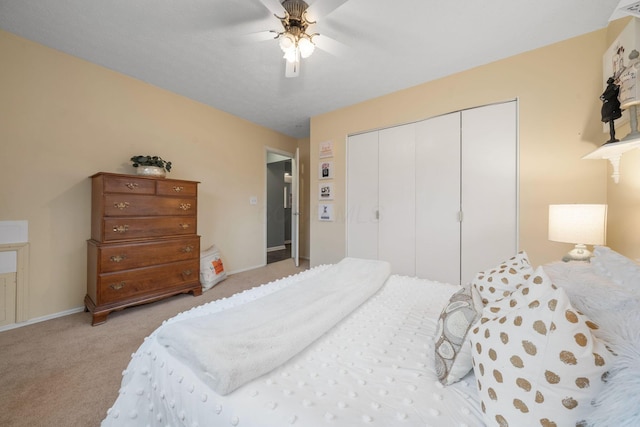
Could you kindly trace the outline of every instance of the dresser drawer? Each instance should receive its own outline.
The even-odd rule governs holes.
[[[103,192],[108,193],[144,194],[154,194],[156,190],[155,181],[150,179],[138,178],[133,176],[103,175],[102,178],[103,188]]]
[[[141,195],[107,194],[104,199],[104,212],[105,216],[144,216],[191,215],[195,215],[197,211],[197,203],[195,198],[187,197],[160,197]]]
[[[104,226],[103,228],[104,232],[103,241],[107,242],[146,239],[184,235],[191,235],[196,233],[197,225],[196,216],[189,217],[147,217],[125,218],[108,218],[103,220]]]
[[[143,268],[123,272],[103,274],[98,275],[98,297],[102,304],[108,304],[114,302],[148,296],[156,291],[165,292],[173,287],[179,287],[199,280],[199,260],[193,260]]]
[[[156,186],[157,195],[170,196],[188,196],[195,197],[197,194],[197,182],[177,181],[173,180],[169,181],[165,180],[160,180],[156,182],[157,188]]]
[[[99,272],[106,273],[180,261],[199,259],[200,249],[200,241],[199,237],[190,237],[186,238],[170,239],[157,241],[140,243],[132,243],[112,244],[105,246],[101,245],[97,245],[94,253],[97,258]]]

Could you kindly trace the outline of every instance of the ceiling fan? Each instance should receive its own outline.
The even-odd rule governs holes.
[[[259,0],[279,20],[282,26],[282,30],[268,30],[253,35],[252,39],[278,39],[286,61],[285,72],[285,77],[298,77],[300,70],[300,60],[308,57],[315,51],[315,47],[337,55],[344,49],[344,45],[325,35],[317,32],[311,32],[309,27],[317,23],[317,19],[327,15],[347,1],[348,0],[314,0],[310,6],[305,0]],[[313,21],[310,16],[314,17]]]
[[[284,58],[286,62],[285,77],[295,77],[299,75],[300,59],[307,58],[314,52],[315,45],[312,39],[320,33],[307,34],[307,30],[309,26],[317,23],[316,21],[311,21],[307,19],[307,14],[308,4],[303,0],[284,0],[281,6],[285,9],[285,13],[283,17],[275,15],[280,20],[283,27],[283,31],[271,31],[276,34],[275,38],[279,40],[279,45],[284,53]]]

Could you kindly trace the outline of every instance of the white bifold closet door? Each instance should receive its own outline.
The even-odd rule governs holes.
[[[463,215],[461,241],[461,284],[471,281],[477,272],[493,266],[514,255],[518,247],[518,200],[517,103],[514,101],[462,111],[462,118],[462,209]]]
[[[390,261],[393,274],[413,275],[449,283],[468,283],[477,272],[513,255],[517,248],[517,109],[515,101],[451,113],[419,122],[348,137],[347,150],[347,256],[377,259]]]
[[[390,261],[393,274],[415,275],[416,262],[415,247],[415,140],[414,125],[404,125],[378,131],[351,136],[347,146],[348,153],[347,206],[347,255],[362,258]]]
[[[347,147],[347,172],[348,176],[347,183],[347,229],[348,233],[347,242],[347,256],[369,259],[381,259],[378,255],[378,221],[379,213],[378,208],[379,204],[378,185],[378,163],[379,159],[378,146],[378,131],[349,136]]]
[[[389,261],[393,274],[414,275],[416,263],[415,244],[415,217],[416,213],[415,202],[415,125],[409,124],[379,131],[379,173],[378,177],[379,199],[378,252],[379,259]]]
[[[458,283],[460,279],[460,234],[461,224],[459,220],[461,205],[461,163],[460,159],[461,143],[460,133],[461,119],[460,113],[456,112],[416,123],[415,179],[416,183],[416,217],[415,228],[416,266],[415,275],[433,280],[450,283]]]

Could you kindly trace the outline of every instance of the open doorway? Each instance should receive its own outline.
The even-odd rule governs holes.
[[[296,231],[292,224],[292,218],[295,213],[294,204],[294,178],[293,174],[294,156],[281,152],[267,151],[267,158],[266,221],[266,264],[292,258],[292,245],[298,237],[293,235]]]

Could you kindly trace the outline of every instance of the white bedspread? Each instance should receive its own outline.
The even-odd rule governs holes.
[[[460,382],[444,387],[438,381],[433,367],[434,335],[439,315],[449,296],[460,287],[420,279],[396,276],[390,276],[381,290],[330,331],[283,365],[224,396],[215,393],[190,369],[158,343],[157,334],[170,324],[239,307],[323,272],[329,266],[320,266],[296,275],[194,308],[171,319],[149,336],[135,353],[123,375],[119,396],[103,422],[103,427],[187,426],[192,427],[285,427],[367,426],[378,427],[402,426],[411,427],[483,427],[479,401],[472,372]]]
[[[346,258],[322,272],[268,296],[234,309],[173,323],[158,333],[158,342],[168,348],[169,352],[189,366],[214,390],[221,395],[226,395],[245,383],[278,367],[305,348],[334,326],[379,290],[390,274],[390,264],[382,261]]]

